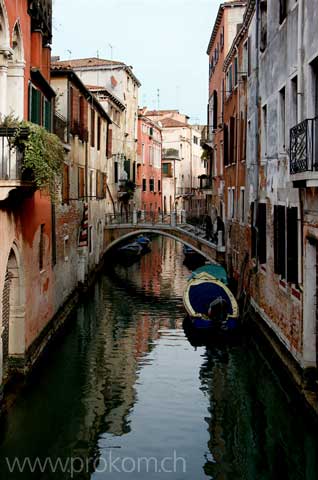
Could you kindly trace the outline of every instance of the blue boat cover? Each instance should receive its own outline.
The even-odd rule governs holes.
[[[210,304],[212,301],[219,297],[223,298],[226,302],[228,306],[228,315],[233,315],[233,309],[232,302],[229,296],[224,288],[220,285],[216,283],[210,282],[203,282],[197,285],[191,285],[189,289],[189,301],[194,311],[200,314],[207,315]]]

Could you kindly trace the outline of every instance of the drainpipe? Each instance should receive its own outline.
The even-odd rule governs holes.
[[[303,0],[298,0],[298,37],[297,41],[298,53],[297,59],[298,63],[298,81],[297,104],[297,122],[300,123],[304,118],[304,81],[303,58],[303,30],[304,8],[304,4]],[[299,274],[299,283],[301,284],[304,277],[304,262],[302,261],[304,252],[303,232],[304,230],[304,217],[302,195],[302,189],[299,188],[298,191],[299,200],[300,220],[299,218],[300,225],[301,247],[300,254],[299,259],[300,257]]]
[[[297,110],[298,114],[297,121],[299,124],[304,118],[304,86],[303,63],[303,9],[304,3],[303,5],[303,0],[299,0],[298,3],[298,46],[297,44],[298,52],[297,60],[298,62],[298,79],[297,106]]]
[[[239,200],[238,191],[238,177],[239,161],[239,157],[238,140],[237,142],[239,132],[238,129],[238,120],[236,123],[236,177],[235,181],[236,201],[236,217],[238,213],[238,203],[239,205],[238,198]],[[240,87],[239,74],[238,72],[237,101],[237,111],[238,119],[240,122]],[[238,61],[239,61],[238,48],[239,47],[235,46],[235,49]],[[238,71],[239,73],[239,69],[238,67]],[[241,150],[241,146],[240,144],[240,148]]]
[[[255,105],[256,109],[255,126],[255,134],[256,150],[255,154],[256,158],[255,160],[254,183],[255,191],[256,195],[254,203],[253,222],[253,226],[255,230],[256,234],[256,261],[255,272],[257,273],[259,264],[258,255],[258,251],[259,233],[257,225],[257,221],[259,198],[259,163],[260,159],[259,130],[259,88],[260,90],[259,81],[259,28],[260,24],[259,11],[259,0],[256,0],[256,43],[255,47],[256,55],[255,78]]]

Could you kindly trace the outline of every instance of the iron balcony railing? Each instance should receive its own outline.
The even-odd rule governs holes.
[[[13,147],[10,142],[10,138],[14,136],[16,129],[10,128],[0,127],[0,180],[22,180],[22,173],[23,153],[20,149]],[[21,133],[27,136],[28,132],[25,128]]]
[[[290,175],[311,171],[318,171],[318,117],[311,119],[306,119],[290,129]]]
[[[195,189],[190,187],[177,187],[176,190],[176,194],[177,196],[184,195],[189,195],[194,194]]]

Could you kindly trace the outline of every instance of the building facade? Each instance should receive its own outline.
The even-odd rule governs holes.
[[[84,284],[86,280],[100,262],[104,251],[104,234],[105,216],[109,194],[107,190],[107,165],[111,155],[109,148],[109,133],[111,121],[108,115],[93,94],[89,92],[75,73],[70,69],[62,67],[52,68],[51,81],[58,98],[54,119],[55,130],[65,145],[65,156],[63,168],[63,181],[60,201],[55,205],[55,240],[54,247],[56,252],[54,265],[55,285],[55,307],[56,311],[67,299],[72,294],[79,284]]]
[[[162,207],[162,179],[161,168],[162,146],[162,138],[161,129],[157,123],[149,118],[143,110],[140,109],[138,119],[138,153],[137,184],[141,186],[141,211],[151,215],[156,216],[161,213]]]
[[[46,192],[35,190],[34,185],[26,180],[22,173],[23,153],[17,149],[13,150],[9,148],[8,139],[12,134],[3,127],[0,131],[0,238],[1,244],[0,267],[0,335],[0,384],[6,381],[11,371],[18,369],[23,372],[26,367],[27,358],[32,355],[34,344],[53,315],[52,228],[52,217],[51,198]],[[51,130],[54,93],[50,85],[50,53],[52,12],[50,0],[35,2],[19,0],[15,2],[0,0],[0,115],[3,122],[9,116],[25,119]]]
[[[61,66],[68,66],[74,70],[85,85],[104,87],[112,94],[118,98],[125,108],[121,117],[121,125],[119,129],[116,133],[120,137],[112,140],[117,142],[120,151],[114,151],[114,159],[115,167],[118,172],[118,185],[121,181],[128,180],[133,181],[136,179],[137,163],[137,143],[138,137],[137,133],[138,119],[138,90],[141,84],[133,72],[132,67],[128,66],[121,62],[100,59],[98,58],[88,58],[84,59],[77,59],[65,61],[58,61],[57,64]],[[136,190],[135,198],[130,201],[132,209],[134,203],[140,208],[140,190]],[[119,197],[113,200],[119,202]]]

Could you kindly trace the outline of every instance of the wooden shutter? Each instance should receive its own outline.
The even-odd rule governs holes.
[[[266,217],[266,204],[264,203],[260,203],[258,207],[258,227],[259,237],[258,250],[259,262],[262,264],[266,263],[267,257],[267,240]]]
[[[112,134],[113,132],[111,128],[110,129],[108,124],[107,129],[107,154],[107,158],[111,158],[112,156]]]
[[[280,274],[282,278],[285,278],[285,267],[286,263],[285,260],[286,253],[285,236],[285,207],[280,205],[275,205],[274,208],[274,269],[275,273]]]
[[[80,167],[78,167],[78,186],[79,198],[83,198],[85,195],[85,182],[84,180],[85,172],[84,168]]]
[[[229,164],[229,160],[228,143],[228,128],[227,124],[224,124],[224,145],[223,143],[224,151],[224,165],[228,165]]]
[[[256,232],[254,226],[254,212],[255,206],[254,202],[252,202],[251,207],[251,257],[254,258],[256,257]]]
[[[31,122],[36,124],[41,125],[41,92],[32,86],[31,85],[30,93],[31,111],[30,118]]]
[[[62,195],[62,199],[63,203],[68,203],[69,201],[69,166],[65,164],[64,163],[63,170],[63,176]]]
[[[235,117],[231,116],[230,119],[230,129],[229,144],[230,164],[234,163],[235,161]]]
[[[92,108],[91,111],[91,147],[95,147],[95,112]]]
[[[118,183],[118,162],[114,162],[114,183]]]
[[[298,284],[298,232],[297,207],[287,208],[287,281],[293,283]]]

